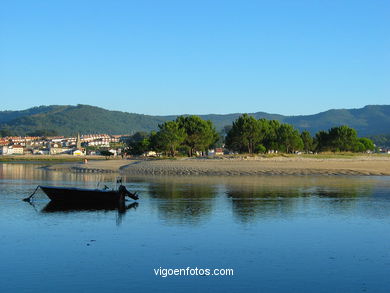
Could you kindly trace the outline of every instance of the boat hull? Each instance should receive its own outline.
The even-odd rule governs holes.
[[[115,203],[119,201],[120,197],[119,192],[111,190],[87,189],[77,188],[61,187],[43,186],[39,186],[50,199],[51,201],[60,202],[75,202],[73,203],[82,202],[91,202],[98,203],[96,202],[105,203]]]

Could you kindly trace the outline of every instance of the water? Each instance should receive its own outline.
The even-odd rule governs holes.
[[[132,206],[124,213],[109,209],[66,209],[49,205],[46,197],[39,192],[33,207],[20,199],[30,194],[38,184],[95,187],[99,181],[110,183],[115,179],[109,175],[88,175],[48,172],[33,164],[0,164],[0,292],[218,292],[390,292],[388,276],[390,272],[390,177],[271,177],[213,178],[147,177],[126,178],[127,187],[140,193],[139,206]],[[153,269],[166,268],[230,268],[234,270],[234,276],[156,276]]]

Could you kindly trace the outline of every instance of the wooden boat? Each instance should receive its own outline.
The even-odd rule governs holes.
[[[41,188],[45,194],[49,197],[51,201],[60,202],[83,203],[93,202],[94,203],[116,203],[122,201],[124,201],[126,196],[127,196],[134,200],[139,200],[138,194],[129,192],[126,187],[121,184],[117,190],[111,190],[107,188],[101,189],[90,189],[71,187],[67,187],[45,186],[38,185],[34,193],[27,198],[24,199],[24,201],[30,201],[33,196],[38,189]]]

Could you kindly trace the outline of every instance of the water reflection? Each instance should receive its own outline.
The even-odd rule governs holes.
[[[174,177],[151,177],[127,178],[127,181],[139,182],[146,185],[146,193],[153,199],[151,203],[153,207],[158,210],[160,218],[173,224],[181,223],[192,224],[208,220],[219,206],[217,199],[225,197],[233,212],[233,216],[241,223],[255,222],[260,218],[273,218],[294,216],[306,208],[328,211],[332,210],[342,214],[357,208],[356,204],[360,198],[373,195],[373,186],[378,186],[378,180],[374,178],[328,177],[281,176],[249,177]]]
[[[231,205],[234,217],[241,223],[254,222],[260,218],[273,218],[293,216],[302,211],[302,206],[327,211],[331,210],[344,214],[354,209],[358,208],[357,203],[359,198],[372,196],[375,188],[384,183],[376,178],[344,177],[265,176],[263,177],[195,177],[191,178],[185,177],[157,177],[127,178],[128,181],[134,181],[143,182],[147,187],[147,192],[150,197],[155,200],[151,202],[154,208],[158,210],[160,217],[168,222],[174,223],[186,223],[190,224],[199,223],[208,219],[215,212],[218,197],[225,195]]]
[[[66,202],[62,202],[50,201],[40,212],[49,214],[56,213],[66,213],[89,212],[95,212],[97,211],[102,212],[117,211],[117,216],[116,223],[118,226],[123,222],[123,218],[126,213],[130,210],[135,210],[139,206],[138,202],[134,202],[130,204],[112,203],[102,203],[96,202],[98,203],[90,202],[87,203],[83,202],[78,203]]]
[[[102,174],[89,174],[91,173],[84,174],[68,172],[47,171],[45,167],[51,164],[49,163],[36,163],[31,162],[27,163],[0,163],[0,179],[17,180],[28,180],[61,181],[67,185],[75,184],[80,185],[84,185],[90,183],[97,184],[95,183],[99,181],[104,182],[113,182],[115,178],[115,174],[106,173]]]
[[[176,176],[147,177],[127,176],[125,180],[129,189],[140,193],[142,203],[147,202],[147,207],[157,211],[159,218],[170,224],[200,224],[206,222],[220,209],[231,210],[235,219],[240,223],[255,222],[259,219],[294,216],[309,208],[336,213],[343,214],[362,208],[359,199],[365,197],[378,196],[378,190],[385,190],[390,188],[389,180],[375,177],[278,176],[208,177],[185,177]],[[7,179],[34,180],[39,184],[46,181],[53,185],[96,187],[97,183],[112,182],[116,174],[82,174],[47,171],[37,164],[0,164],[0,176],[10,192],[18,187],[13,186],[14,181],[7,182]],[[119,219],[127,210],[137,207],[100,206],[88,207],[56,206],[49,204],[43,209],[43,213],[53,213],[60,212],[67,213],[100,211],[104,212],[117,210]],[[369,214],[375,215],[375,211],[370,211],[370,206],[363,206]]]
[[[302,206],[309,208],[328,209],[336,206],[338,211],[343,212],[354,207],[357,197],[371,196],[372,192],[373,184],[365,182],[349,180],[330,180],[319,178],[309,183],[298,178],[290,178],[288,177],[283,180],[283,184],[276,178],[271,178],[266,182],[260,181],[255,181],[250,184],[247,182],[244,184],[228,184],[226,193],[232,204],[233,212],[236,218],[242,222],[246,222],[255,221],[257,218],[282,217],[294,216],[298,211],[302,212]],[[327,199],[337,199],[329,201],[312,200],[317,197]]]
[[[110,211],[118,210],[119,213],[124,213],[130,209],[135,209],[138,207],[138,203],[136,202],[122,206],[118,204],[112,203],[105,204],[103,203],[86,203],[82,202],[78,203],[63,203],[54,201],[50,201],[41,211],[43,213],[62,213],[79,212]]]
[[[153,182],[148,185],[148,194],[153,199],[152,204],[159,212],[160,217],[166,220],[175,222],[176,223],[189,223],[193,224],[204,220],[211,215],[213,206],[213,200],[217,193],[217,189],[215,185],[205,184],[193,184],[186,182],[182,182],[165,178],[165,179]]]
[[[95,187],[98,181],[113,182],[109,175],[47,172],[32,165],[7,164],[0,178],[0,258],[1,292],[119,292],[123,291],[146,292],[156,291],[177,292],[310,292],[317,287],[322,292],[356,292],[389,292],[387,274],[390,261],[389,250],[390,237],[388,231],[390,223],[390,178],[360,177],[269,176],[257,177],[126,177],[126,188],[140,193],[140,204],[129,205],[125,208],[103,205],[74,206],[51,204],[42,191],[35,201],[36,211],[21,199],[29,195],[38,184]],[[160,278],[153,275],[153,268],[164,267],[222,267],[234,269],[234,277],[218,278],[214,277]]]

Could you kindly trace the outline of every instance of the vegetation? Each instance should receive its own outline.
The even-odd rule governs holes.
[[[153,116],[115,111],[109,111],[101,108],[85,105],[75,106],[42,106],[20,111],[0,111],[0,136],[24,135],[38,131],[52,131],[60,135],[69,136],[78,133],[97,133],[120,134],[142,132],[159,131],[158,125],[168,121],[175,120],[177,116]],[[262,119],[269,121],[274,120],[292,125],[300,131],[306,130],[313,135],[321,130],[328,129],[336,125],[348,125],[353,128],[362,136],[375,135],[388,133],[390,128],[390,106],[382,105],[368,106],[360,109],[340,110],[331,110],[313,115],[291,116],[286,116],[261,112],[249,114],[257,120]],[[206,121],[210,120],[218,131],[223,130],[226,125],[230,125],[239,118],[240,113],[223,115],[203,115],[199,117]]]
[[[138,132],[129,138],[128,143],[127,153],[133,155],[141,155],[151,149],[151,134],[149,134],[145,132]]]
[[[170,156],[174,157],[178,148],[185,140],[187,136],[185,129],[176,121],[167,121],[160,125],[159,126],[159,130],[157,134],[153,134],[154,139],[153,140],[155,149],[162,151],[169,154]]]
[[[300,132],[291,125],[286,123],[281,123],[275,120],[257,119],[247,114],[243,114],[236,119],[231,126],[224,128],[225,138],[225,148],[234,152],[251,154],[258,153],[282,153],[291,154],[299,152],[311,153],[316,152],[364,152],[375,149],[373,142],[367,138],[358,138],[356,130],[346,126],[333,127],[327,131],[319,131],[313,138],[308,131]],[[161,152],[168,156],[175,157],[177,153],[186,154],[191,157],[197,153],[204,153],[221,141],[221,134],[217,133],[211,121],[206,121],[199,117],[193,116],[180,116],[175,120],[165,122],[159,125],[159,131],[150,133],[139,132],[130,137],[128,144],[128,153],[135,155],[141,155],[148,151]]]
[[[247,115],[249,114],[244,114],[237,119],[237,120],[233,122],[231,129],[227,132],[226,141],[226,147],[232,150],[239,152],[246,152],[250,154],[254,153],[264,137],[265,132],[262,126],[261,120],[257,120],[252,116]]]
[[[325,151],[340,152],[346,151],[355,152],[364,152],[370,150],[374,150],[374,144],[370,139],[366,138],[357,138],[357,131],[347,126],[340,126],[338,127],[334,127],[326,131],[320,131],[316,134],[315,141],[315,150],[321,152]]]
[[[300,136],[302,140],[303,146],[303,151],[306,153],[308,153],[313,150],[313,143],[314,141],[312,137],[308,131],[304,130],[301,134]]]
[[[185,138],[183,143],[183,147],[187,150],[190,157],[194,155],[198,151],[203,152],[207,152],[208,149],[217,142],[219,136],[214,127],[211,121],[204,120],[198,116],[193,115],[187,117],[183,116],[179,116],[176,120],[179,128],[183,130],[185,134]]]
[[[159,130],[156,132],[152,131],[151,133],[139,132],[130,137],[128,141],[128,153],[134,155],[140,155],[148,151],[152,151],[162,152],[169,156],[175,157],[179,148],[182,152],[186,152],[188,156],[192,156],[197,152],[205,152],[218,141],[219,135],[216,131],[211,121],[206,121],[197,116],[179,116],[176,120],[164,122],[165,123],[159,125]]]
[[[105,156],[107,158],[111,157],[112,155],[113,157],[113,153],[108,150],[101,150],[100,153],[101,156]]]
[[[13,136],[16,134],[13,131],[7,128],[3,129],[0,129],[0,137],[6,137]]]
[[[233,122],[233,126],[227,134],[225,142],[227,148],[236,152],[242,153],[246,152],[250,154],[257,153],[263,153],[267,151],[278,151],[290,153],[303,149],[303,142],[298,131],[292,125],[286,124],[282,124],[275,120],[271,120],[261,119],[257,120],[253,117],[243,113],[237,120]]]
[[[51,131],[64,136],[73,136],[78,133],[96,133],[123,134],[140,131],[148,131],[155,130],[160,123],[175,118],[174,116],[168,116],[164,117],[143,115],[116,111],[111,111],[100,108],[87,105],[78,105],[76,106],[52,106],[33,108],[29,110],[21,111],[12,111],[0,112],[0,130],[8,131],[12,135],[25,135],[40,132]]]
[[[32,132],[26,134],[29,136],[42,137],[58,136],[58,132],[54,130],[44,129],[42,130],[36,130]]]
[[[380,147],[390,147],[390,134],[386,135],[376,135],[368,137],[376,144],[374,145],[376,145]]]

